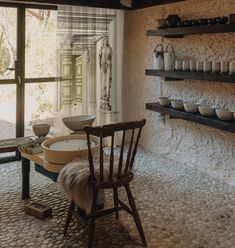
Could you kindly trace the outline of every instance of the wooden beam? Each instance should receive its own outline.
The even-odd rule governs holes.
[[[9,3],[28,4],[33,4],[52,5],[71,5],[78,6],[97,7],[103,8],[120,9],[126,9],[125,7],[121,5],[119,0],[4,0],[4,2]]]
[[[150,7],[157,5],[161,5],[173,3],[178,2],[187,1],[185,0],[133,0],[133,7],[131,8],[127,8],[120,4],[120,0],[5,0],[0,2],[21,4],[28,4],[49,5],[56,5],[54,6],[61,5],[69,5],[78,6],[97,7],[101,8],[122,9],[127,9],[132,10]]]
[[[139,9],[151,7],[159,5],[172,4],[170,3],[182,2],[187,0],[133,0],[133,9]]]

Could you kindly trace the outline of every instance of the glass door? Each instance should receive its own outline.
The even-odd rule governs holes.
[[[56,76],[56,23],[57,13],[54,7],[48,6],[24,5],[12,4],[7,6],[0,4],[0,99],[0,142],[4,143],[6,139],[11,139],[16,137],[33,136],[32,125],[39,122],[49,122],[53,127],[54,119],[54,115],[57,105],[57,84],[55,80]],[[0,154],[0,162],[17,159],[17,154]]]
[[[18,56],[18,44],[19,40],[18,37],[18,20],[19,12],[16,7],[8,7],[0,6],[0,93],[1,91],[0,98],[0,139],[3,143],[3,140],[14,138],[20,136],[20,124],[19,126],[20,112],[19,106],[17,103],[17,99],[19,99],[20,90],[21,86]],[[5,159],[6,154],[0,154],[0,161]],[[15,157],[15,153],[11,153],[6,155],[9,157]]]
[[[56,39],[57,17],[57,11],[52,9],[45,9],[45,7],[39,8],[26,8],[25,11],[25,85],[25,98],[24,103],[25,107],[24,124],[25,122],[24,129],[25,136],[33,135],[32,128],[32,124],[43,123],[49,123],[52,131],[54,125],[55,113],[57,106],[57,94],[58,94],[56,78],[57,60],[57,46]]]

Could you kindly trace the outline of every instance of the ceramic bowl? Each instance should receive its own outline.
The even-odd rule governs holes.
[[[40,137],[44,137],[48,134],[50,129],[50,125],[46,123],[41,123],[43,124],[36,124],[32,126],[33,131],[36,136]]]
[[[91,126],[93,123],[96,117],[91,115],[78,115],[80,116],[76,116],[66,117],[62,119],[62,120],[65,126],[71,130],[76,132],[77,131],[82,131],[84,127],[84,126],[89,125]]]
[[[182,100],[171,100],[171,106],[175,109],[177,109],[182,110],[183,108],[183,104]]]
[[[233,113],[228,110],[224,109],[216,109],[215,111],[217,116],[220,120],[227,121],[233,120],[234,118],[234,117]]]
[[[194,103],[184,102],[186,103],[183,103],[184,108],[186,112],[190,113],[194,113],[198,112],[198,105]]]
[[[211,117],[215,115],[215,108],[207,106],[208,105],[199,105],[198,108],[199,112],[202,116]]]
[[[171,103],[168,97],[166,97],[160,96],[159,98],[159,102],[161,106],[166,106],[164,107],[170,106]]]

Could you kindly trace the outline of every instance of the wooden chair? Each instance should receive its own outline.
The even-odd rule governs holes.
[[[141,121],[126,122],[113,124],[97,127],[86,126],[84,130],[87,136],[89,167],[90,173],[89,182],[92,188],[93,194],[93,200],[90,214],[85,216],[79,215],[77,216],[81,223],[87,225],[88,231],[88,248],[92,247],[95,228],[95,219],[110,213],[115,213],[117,219],[119,216],[119,210],[123,209],[133,216],[135,223],[144,246],[147,246],[147,244],[139,215],[129,184],[133,179],[133,174],[132,169],[142,129],[146,122],[146,120],[139,120]],[[100,189],[112,189],[113,191],[114,208],[98,211],[97,210],[97,196]],[[93,155],[91,149],[90,135],[99,137],[100,141],[99,164],[99,171],[97,172],[94,168],[94,164]],[[119,168],[114,168],[114,143],[115,133],[122,131],[122,139],[118,163],[117,166]],[[111,136],[111,143],[108,173],[104,168],[104,153],[103,146],[104,142],[103,139]],[[74,202],[72,201],[69,208],[63,235],[66,235],[68,228],[75,206]],[[118,190],[121,187],[125,187],[129,203],[129,206],[119,199]],[[131,133],[130,142],[128,147],[126,159],[124,159],[124,149],[126,137],[129,130]]]

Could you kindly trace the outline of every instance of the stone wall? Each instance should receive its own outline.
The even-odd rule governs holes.
[[[195,167],[211,175],[222,179],[231,184],[235,185],[235,135],[194,123],[177,119],[171,119],[167,118],[164,122],[158,113],[145,110],[145,103],[156,101],[159,95],[164,95],[175,98],[191,101],[201,102],[205,101],[212,105],[235,109],[235,85],[215,82],[197,81],[186,80],[181,82],[164,82],[163,78],[145,76],[144,70],[151,67],[151,54],[156,44],[162,43],[166,46],[169,42],[173,44],[176,52],[176,56],[180,59],[228,61],[235,60],[235,33],[227,34],[203,35],[187,36],[182,39],[166,39],[155,37],[146,37],[146,30],[155,28],[155,20],[158,18],[164,18],[171,14],[177,14],[186,20],[208,17],[213,17],[227,15],[235,12],[235,0],[211,0],[207,1],[199,0],[189,0],[185,2],[150,8],[126,13],[125,25],[124,60],[124,78],[123,95],[124,117],[127,120],[145,117],[148,121],[143,133],[142,144],[145,148],[154,152],[163,154],[172,159],[185,163],[189,166]]]

